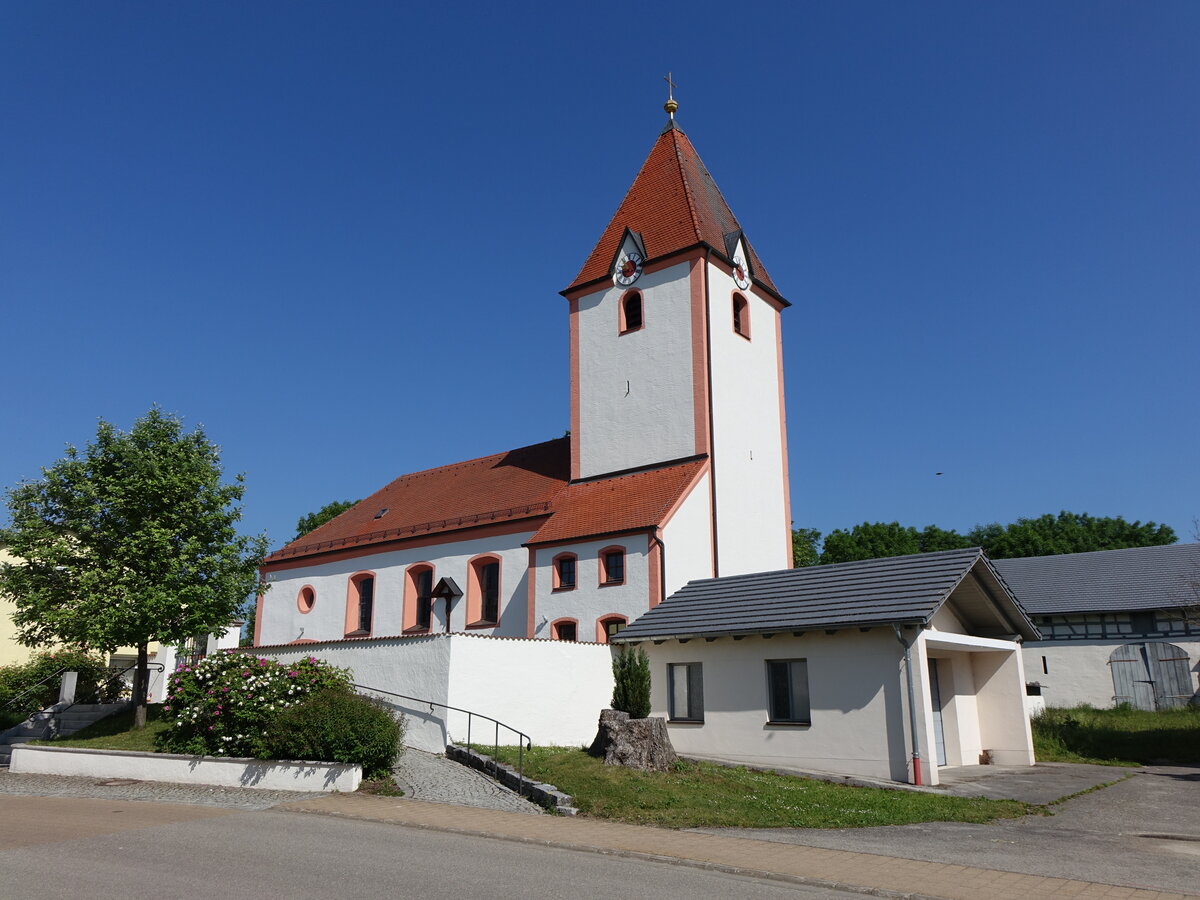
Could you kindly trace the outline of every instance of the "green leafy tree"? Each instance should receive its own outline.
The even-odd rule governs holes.
[[[863,523],[848,530],[837,529],[826,536],[819,562],[825,564],[888,557],[961,548],[971,546],[969,540],[956,532],[931,525],[919,531],[911,526],[902,526],[898,522],[880,523]]]
[[[356,505],[359,501],[334,501],[327,504],[319,510],[302,516],[297,523],[297,531],[294,540],[307,534]]]
[[[612,708],[628,713],[632,719],[647,718],[650,713],[650,673],[647,655],[641,647],[623,647],[620,653],[613,659],[614,691],[611,703]]]
[[[1099,517],[1063,511],[1056,515],[1048,514],[1035,518],[1021,518],[1006,527],[993,524],[978,526],[966,536],[971,544],[983,547],[990,557],[999,559],[1050,555],[1173,544],[1178,537],[1171,527],[1154,523],[1128,522],[1121,517]]]
[[[16,608],[13,619],[21,643],[31,646],[64,643],[106,653],[131,644],[139,653],[134,685],[135,723],[144,727],[149,642],[175,644],[228,627],[248,594],[261,590],[256,571],[266,549],[266,537],[248,538],[236,532],[244,486],[240,475],[230,484],[223,483],[219,452],[199,428],[185,434],[179,419],[154,407],[126,433],[101,420],[95,440],[81,451],[69,446],[65,457],[44,470],[40,480],[22,483],[7,493],[11,524],[0,536],[17,561],[0,569],[0,591],[13,598]]]
[[[818,546],[821,539],[821,533],[816,529],[792,529],[792,538],[793,567],[805,567],[815,565],[819,562]]]

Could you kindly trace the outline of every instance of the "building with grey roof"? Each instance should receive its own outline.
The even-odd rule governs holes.
[[[1146,710],[1196,703],[1200,665],[1200,544],[1188,543],[996,561],[992,562],[1039,628],[1043,640],[1027,645],[1024,659],[1028,681],[1036,685],[1048,706],[1071,706],[1086,704],[1103,708],[1124,702]]]
[[[613,642],[641,645],[651,661],[653,715],[666,716],[673,745],[684,755],[797,771],[827,772],[936,785],[939,765],[976,765],[982,760],[1023,766],[1033,762],[1021,659],[1021,641],[1038,639],[1039,633],[983,551],[968,549],[692,581],[618,633]]]

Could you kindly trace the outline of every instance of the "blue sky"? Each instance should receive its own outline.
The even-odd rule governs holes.
[[[222,446],[227,471],[246,473],[245,528],[283,544],[300,516],[334,499],[362,497],[402,473],[558,437],[568,426],[566,302],[562,298],[664,124],[665,72],[674,71],[680,119],[791,307],[784,315],[793,518],[825,532],[869,519],[958,529],[1064,509],[1168,523],[1186,538],[1200,509],[1197,336],[1200,324],[1200,5],[1193,2],[637,4],[141,3],[7,3],[0,9],[0,301],[6,414],[0,420],[0,485],[12,486],[92,437],[100,416],[126,428],[153,404],[180,414]]]

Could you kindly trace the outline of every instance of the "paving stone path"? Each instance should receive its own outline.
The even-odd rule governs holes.
[[[434,754],[408,748],[400,758],[400,763],[394,771],[395,780],[408,796],[414,799],[537,815],[545,813],[542,809],[479,771]]]

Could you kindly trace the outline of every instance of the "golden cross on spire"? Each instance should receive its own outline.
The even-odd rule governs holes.
[[[678,108],[678,104],[673,98],[673,88],[677,85],[672,81],[670,71],[664,79],[667,83],[669,88],[669,95],[668,100],[664,105],[664,110],[668,112],[670,121],[673,121],[674,115]]]

